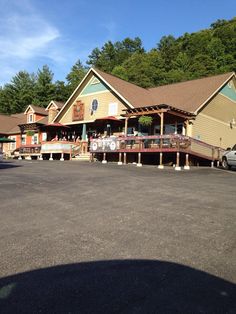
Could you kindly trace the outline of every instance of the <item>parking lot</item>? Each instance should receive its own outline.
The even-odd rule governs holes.
[[[1,217],[0,240],[0,312],[7,313],[236,313],[236,307],[236,176],[236,171],[229,171],[207,168],[194,168],[189,171],[175,171],[171,168],[160,170],[153,166],[136,167],[132,165],[121,166],[111,163],[104,165],[100,163],[45,161],[14,161],[0,164],[0,213]]]

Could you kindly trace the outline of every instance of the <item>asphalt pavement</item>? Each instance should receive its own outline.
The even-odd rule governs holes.
[[[0,313],[215,313],[236,313],[236,171],[229,171],[207,168],[194,168],[189,171],[176,171],[171,168],[161,170],[153,166],[137,167],[133,165],[119,166],[113,163],[104,164],[73,161],[13,161],[0,163]]]

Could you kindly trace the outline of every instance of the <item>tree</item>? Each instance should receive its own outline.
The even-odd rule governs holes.
[[[140,38],[136,37],[136,39],[126,38],[122,41],[118,41],[113,43],[110,41],[107,42],[102,46],[101,51],[99,48],[95,48],[89,56],[87,64],[94,66],[108,73],[112,73],[113,69],[120,65],[129,59],[133,54],[138,53],[144,53],[144,49],[142,46],[142,42]]]
[[[35,96],[34,103],[40,106],[45,107],[46,107],[51,100],[55,98],[55,87],[53,83],[53,74],[52,72],[47,65],[44,65],[41,70],[39,68],[37,74],[37,79],[35,87]]]
[[[54,100],[65,102],[69,97],[71,93],[69,86],[70,85],[65,85],[65,82],[63,81],[56,81],[55,84],[55,93]]]
[[[11,83],[5,85],[1,91],[0,104],[1,112],[10,113],[18,113],[24,111],[27,106],[32,103],[35,95],[34,93],[35,83],[35,76],[25,71],[20,71],[12,78]]]
[[[72,93],[82,80],[86,74],[87,70],[87,69],[82,63],[79,59],[73,66],[70,71],[66,78],[68,82],[68,89],[69,93]]]

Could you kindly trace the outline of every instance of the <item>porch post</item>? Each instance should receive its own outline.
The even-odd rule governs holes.
[[[186,160],[185,158],[185,164],[184,168],[185,170],[189,170],[190,169],[189,162],[189,154],[186,154],[185,156]]]
[[[41,153],[38,160],[43,160],[42,154]]]
[[[129,117],[126,117],[125,119],[125,123],[124,136],[127,136],[128,123]]]
[[[176,154],[176,163],[175,170],[180,171],[181,169],[180,165],[179,164],[180,154],[178,151]]]
[[[105,164],[107,163],[106,157],[106,153],[103,153],[103,158],[102,163]]]
[[[94,162],[94,154],[92,153],[90,153],[90,162]]]
[[[128,163],[127,162],[127,157],[125,152],[124,154],[124,164]]]
[[[160,116],[161,120],[160,131],[160,135],[163,135],[164,129],[164,112],[161,112]]]
[[[60,161],[64,161],[64,153],[62,151]]]
[[[164,153],[160,152],[160,161],[158,167],[159,169],[163,169],[164,168],[163,161],[163,154]]]
[[[50,153],[50,157],[49,160],[52,161],[53,161],[53,155],[54,154]]]
[[[141,154],[139,151],[138,156],[138,160],[137,167],[142,167],[141,158]]]
[[[119,153],[119,158],[118,165],[122,165],[122,153]]]

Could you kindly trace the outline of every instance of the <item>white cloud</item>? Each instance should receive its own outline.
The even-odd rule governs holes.
[[[39,57],[43,57],[58,61],[61,59],[57,47],[56,42],[60,36],[60,32],[56,27],[52,25],[33,9],[29,1],[25,0],[20,0],[21,6],[19,6],[19,1],[10,1],[10,3],[4,0],[0,0],[0,4],[3,9],[3,13],[0,18],[0,84],[9,80],[9,73],[15,73],[20,70],[19,66],[27,64],[35,58]]]

